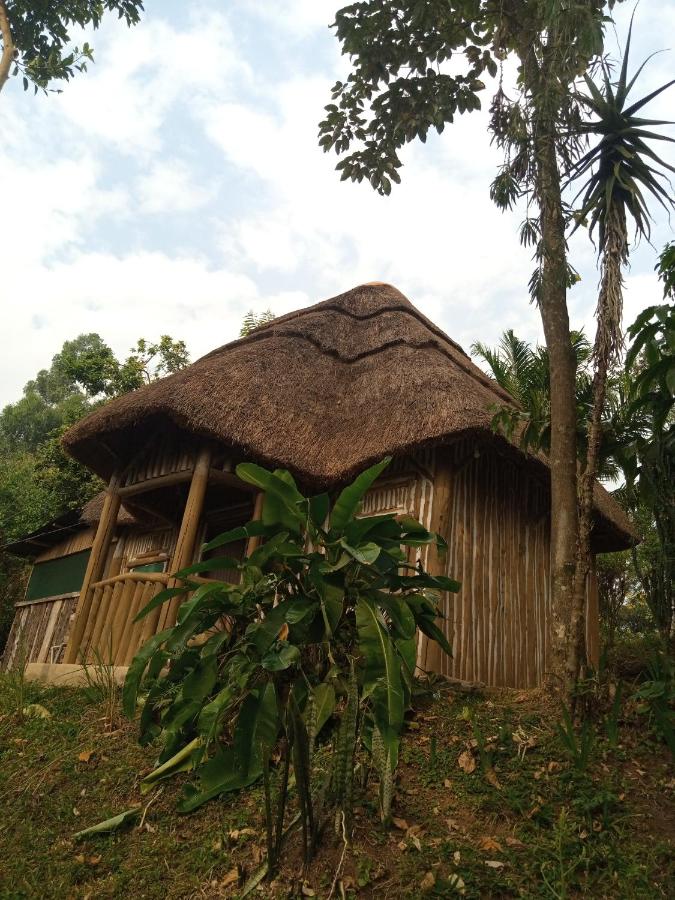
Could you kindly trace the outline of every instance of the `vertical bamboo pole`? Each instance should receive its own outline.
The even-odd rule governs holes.
[[[105,564],[115,530],[120,504],[119,488],[120,484],[120,475],[117,471],[110,479],[99,523],[87,566],[70,635],[64,657],[64,663],[77,663],[80,646],[90,613],[93,595],[91,584],[102,579]]]
[[[261,491],[256,495],[255,500],[252,521],[259,521],[262,517],[262,511],[264,499],[264,492]],[[248,538],[246,545],[245,552],[246,557],[250,556],[258,546],[260,546],[262,540],[261,536],[253,536]]]
[[[205,446],[199,452],[195,465],[181,525],[169,571],[173,573],[181,570],[192,562],[198,530],[202,514],[204,499],[208,483],[211,455],[211,447]],[[154,631],[160,631],[175,624],[180,599],[175,597],[158,609],[159,614]],[[170,579],[169,586],[173,586],[177,583],[175,579]]]
[[[452,474],[448,459],[439,454],[439,463],[436,469],[434,480],[432,506],[430,520],[430,530],[438,534],[450,543],[449,527],[451,511]],[[448,671],[443,652],[436,642],[430,642],[426,636],[420,635],[421,646],[418,652],[418,659],[427,671],[439,672]],[[439,552],[434,544],[428,548],[427,569],[431,575],[445,575],[447,568],[447,561]],[[449,620],[438,619],[436,623],[440,629],[444,631],[452,644],[452,636],[448,634]],[[442,596],[442,603],[447,613],[449,607],[448,596],[445,592]]]

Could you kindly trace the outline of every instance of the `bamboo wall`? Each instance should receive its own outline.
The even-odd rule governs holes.
[[[189,471],[194,467],[196,451],[195,440],[188,436],[181,438],[172,435],[172,438],[154,442],[147,446],[127,468],[120,482],[120,487],[127,487],[175,472]]]
[[[363,515],[373,515],[385,512],[408,513],[447,539],[449,551],[443,559],[433,547],[416,550],[413,557],[435,574],[447,574],[461,582],[460,593],[442,597],[446,619],[441,623],[453,648],[453,659],[447,658],[436,645],[421,637],[418,654],[419,669],[440,672],[459,679],[515,687],[532,687],[541,683],[545,671],[548,636],[547,627],[550,599],[548,489],[533,479],[526,467],[473,440],[462,440],[448,446],[395,459],[381,480],[364,498]],[[20,650],[30,662],[60,662],[77,602],[76,595],[24,603],[18,607],[3,662],[5,668],[16,662]],[[127,663],[143,635],[139,632],[122,641],[122,622],[113,613],[131,588],[126,582],[98,588],[84,647],[113,643],[117,663]],[[128,571],[130,562],[158,550],[171,559],[176,547],[177,529],[128,530],[112,544],[105,568],[105,577]],[[593,572],[589,583],[587,640],[591,659],[596,661],[599,652],[597,583]],[[39,562],[91,547],[93,528],[71,535],[39,557]],[[176,450],[176,461],[150,456],[139,462],[134,476],[164,474],[170,465],[184,465],[188,460],[184,452]],[[131,607],[135,613],[160,586],[150,583],[134,587]]]
[[[421,639],[418,664],[422,669],[440,672],[466,681],[482,681],[494,686],[533,687],[541,684],[546,668],[550,598],[550,530],[548,489],[533,479],[525,466],[498,455],[492,447],[477,448],[475,441],[463,440],[437,451],[434,482],[436,493],[430,526],[449,542],[446,560],[429,560],[429,569],[437,574],[446,574],[461,582],[460,593],[443,597],[445,620],[441,624],[453,648],[452,660],[425,639]],[[589,588],[587,635],[590,659],[597,663],[598,641],[597,590],[593,574]]]
[[[61,662],[71,620],[76,607],[78,594],[72,593],[53,598],[43,598],[17,604],[15,615],[0,665],[0,669],[9,669],[21,662]],[[91,548],[95,532],[95,528],[86,528],[69,535],[36,557],[35,562],[44,562]]]

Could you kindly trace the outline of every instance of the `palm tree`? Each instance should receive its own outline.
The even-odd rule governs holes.
[[[650,236],[650,212],[645,198],[649,193],[668,211],[675,203],[662,182],[668,181],[663,169],[675,172],[674,168],[658,157],[649,144],[654,140],[674,142],[672,138],[646,129],[675,123],[641,118],[636,113],[674,83],[675,78],[633,104],[627,105],[628,97],[647,61],[641,65],[629,82],[627,76],[632,27],[631,23],[618,81],[613,84],[608,64],[602,61],[602,84],[599,88],[588,74],[582,77],[588,92],[574,94],[579,106],[595,117],[581,122],[580,135],[599,139],[573,166],[570,173],[570,183],[588,176],[577,196],[583,195],[581,208],[576,215],[577,227],[587,222],[591,239],[597,226],[601,279],[596,315],[597,328],[593,351],[595,369],[585,465],[580,482],[579,533],[574,599],[567,665],[567,679],[572,684],[586,665],[584,617],[585,585],[590,566],[590,537],[592,521],[594,483],[597,475],[603,414],[608,376],[621,351],[621,318],[623,303],[623,268],[629,260],[628,220],[632,218],[637,238]]]
[[[490,347],[481,342],[474,342],[471,348],[472,354],[487,364],[491,374],[499,384],[513,396],[521,408],[503,407],[496,411],[493,426],[510,437],[518,430],[522,449],[543,450],[547,455],[550,450],[551,412],[549,353],[546,347],[531,344],[518,338],[511,328],[503,332],[497,347]],[[583,460],[586,454],[588,422],[592,399],[592,377],[590,371],[592,347],[583,331],[572,331],[570,336],[576,369],[577,442],[579,457]],[[616,476],[617,467],[611,453],[602,453],[599,478],[610,479]],[[612,442],[612,418],[607,416],[603,424],[609,447]]]

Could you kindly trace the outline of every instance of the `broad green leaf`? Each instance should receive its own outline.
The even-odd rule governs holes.
[[[336,703],[334,685],[324,682],[313,688],[312,692],[314,696],[316,721],[316,735],[318,735],[325,724],[333,713]]]
[[[166,602],[176,596],[183,595],[188,592],[189,588],[185,587],[178,587],[174,588],[168,588],[161,591],[147,603],[132,621],[137,622],[145,617],[153,610]]]
[[[218,670],[216,657],[212,655],[201,659],[199,663],[185,679],[183,683],[182,695],[185,700],[203,701],[211,692],[216,683]]]
[[[382,592],[378,592],[376,602],[386,613],[390,619],[400,638],[405,639],[409,639],[414,637],[416,629],[415,618],[413,613],[407,603],[405,597],[399,594],[387,594]]]
[[[127,810],[122,813],[108,819],[74,834],[74,840],[80,840],[84,838],[101,834],[108,834],[116,831],[136,821],[141,815],[142,811],[142,807],[138,806]]]
[[[376,516],[367,516],[355,519],[348,524],[345,529],[345,539],[353,546],[360,544],[367,535],[372,535],[373,531],[379,539],[383,537],[398,539],[401,533],[401,529],[394,515],[390,513]]]
[[[313,563],[310,568],[309,577],[319,593],[323,615],[327,633],[333,635],[338,626],[343,613],[344,601],[344,584],[340,581],[332,581],[330,575],[324,575],[325,570],[322,564]]]
[[[211,701],[202,707],[197,723],[197,731],[209,742],[216,736],[219,721],[224,712],[232,705],[235,695],[231,686],[227,685],[217,693]]]
[[[193,593],[189,600],[179,606],[177,614],[177,624],[182,625],[202,604],[205,598],[210,597],[222,590],[220,582],[214,581],[213,583],[200,585]]]
[[[135,711],[138,693],[144,672],[152,656],[167,640],[173,629],[167,629],[151,637],[140,649],[129,666],[122,691],[122,703],[124,714],[131,719]]]
[[[217,536],[203,546],[202,552],[207,552],[229,543],[246,539],[256,536],[264,536],[270,534],[270,528],[260,521],[255,520],[246,525],[237,527]]]
[[[284,510],[296,524],[294,530],[298,529],[304,522],[305,517],[300,506],[304,500],[288,473],[279,474],[271,472],[253,463],[240,463],[236,469],[237,475],[243,480],[256,486],[265,491],[267,495],[271,495],[283,505]],[[270,520],[273,516],[272,507],[268,506],[268,524],[273,524]],[[278,514],[278,506],[274,511]]]
[[[251,639],[259,654],[263,655],[276,638],[286,621],[287,611],[294,609],[296,600],[285,600],[269,610],[263,620],[252,625],[247,630],[247,636]]]
[[[178,811],[183,814],[191,812],[198,808],[208,801],[233,790],[238,790],[251,784],[261,776],[263,770],[257,760],[250,766],[248,774],[245,780],[234,767],[234,754],[232,748],[223,749],[196,770],[201,790],[192,786],[185,787],[185,797],[178,805]]]
[[[404,714],[403,693],[401,683],[400,662],[396,655],[391,638],[382,622],[380,614],[372,602],[360,597],[356,605],[356,620],[359,642],[359,651],[364,663],[364,690],[372,690],[373,696],[375,717],[381,729],[390,727],[396,730],[402,726]]]
[[[261,745],[270,750],[276,738],[277,704],[274,686],[270,682],[265,687],[249,692],[240,709],[233,738],[234,768],[243,781],[247,779],[252,769],[261,770]]]
[[[438,627],[432,618],[422,617],[417,618],[417,624],[420,630],[428,637],[436,641],[448,656],[452,658],[452,649],[444,633]]]
[[[284,544],[289,536],[288,531],[278,533],[272,537],[250,555],[249,560],[250,564],[262,569],[265,564],[275,555],[279,552],[279,548]]]
[[[179,751],[171,758],[154,770],[141,781],[141,793],[146,793],[154,787],[157,782],[171,777],[181,772],[190,771],[194,768],[199,757],[198,751],[203,745],[202,737],[197,737]]]
[[[354,558],[358,562],[364,565],[372,565],[377,559],[380,554],[381,548],[376,544],[368,542],[357,547],[352,547],[346,543],[344,538],[340,543],[348,554]]]
[[[326,521],[329,512],[330,504],[330,499],[328,493],[324,493],[314,496],[309,499],[309,511],[310,519],[317,528],[322,529]]]
[[[390,463],[392,457],[385,457],[382,461],[366,470],[357,477],[352,484],[342,490],[333,508],[330,521],[331,529],[339,532],[343,530],[354,517],[357,512],[362,499],[365,494],[382,472]]]
[[[270,648],[263,657],[261,661],[262,667],[269,671],[281,671],[288,668],[300,659],[300,651],[298,647],[286,641],[279,641],[277,645]]]

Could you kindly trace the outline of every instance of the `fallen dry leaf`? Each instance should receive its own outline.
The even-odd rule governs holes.
[[[78,758],[79,761],[85,763],[89,763],[93,756],[95,752],[94,750],[86,750],[79,753]]]
[[[100,863],[102,858],[101,855],[96,855],[98,856],[93,856],[89,857],[87,861],[90,866],[96,866]]]
[[[507,836],[505,840],[507,845],[511,847],[518,848],[524,848],[525,844],[517,838],[511,836]]]
[[[84,854],[79,854],[74,857],[76,862],[80,864],[84,864],[86,861]]]
[[[501,789],[501,784],[494,770],[491,766],[485,773],[485,780],[490,784],[497,789]]]
[[[485,865],[491,868],[498,869],[504,867],[505,863],[501,861],[495,860],[486,860]]]
[[[444,787],[446,788],[450,788],[452,787],[452,783],[450,780],[446,778],[444,781]]]
[[[311,897],[315,897],[315,892],[308,884],[303,884],[301,891],[303,896]]]
[[[239,880],[239,870],[235,867],[226,874],[221,883],[221,886],[226,887],[236,884]]]
[[[402,818],[392,817],[392,823],[394,826],[396,828],[403,831],[408,831],[409,826],[406,820]]]
[[[243,837],[254,835],[256,834],[255,830],[251,828],[245,828],[232,830],[228,833],[229,840],[236,841]]]
[[[432,871],[428,871],[420,883],[420,889],[425,893],[432,891],[435,885],[435,876]]]
[[[486,852],[502,852],[503,849],[499,842],[489,836],[485,836],[479,840],[478,845],[479,849]]]
[[[459,756],[457,762],[459,766],[465,773],[470,774],[474,772],[476,768],[476,761],[470,750],[464,750]]]
[[[286,641],[288,637],[289,633],[289,627],[287,623],[284,623],[281,628],[278,634],[277,639],[281,641]]]
[[[409,838],[412,843],[418,851],[418,852],[422,852],[422,847],[421,843],[419,839],[415,834],[409,836]]]

